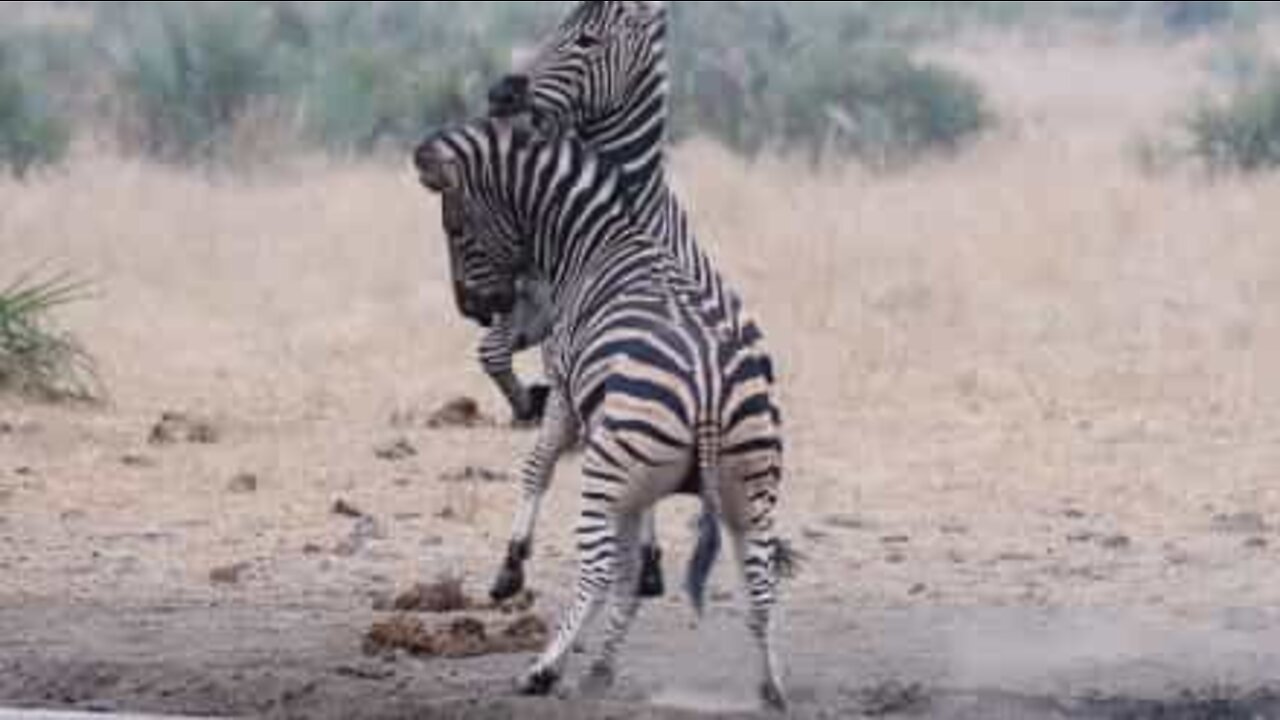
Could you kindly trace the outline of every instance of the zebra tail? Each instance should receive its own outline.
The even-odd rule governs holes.
[[[720,553],[721,543],[719,524],[721,513],[719,486],[720,449],[719,444],[719,424],[704,423],[699,427],[697,435],[697,451],[703,508],[698,520],[698,538],[687,569],[685,588],[695,612],[701,617],[705,609],[705,598],[708,579]]]

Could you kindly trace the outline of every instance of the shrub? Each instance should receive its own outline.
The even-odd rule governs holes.
[[[740,151],[755,152],[770,146],[806,151],[816,158],[830,153],[856,156],[879,166],[906,162],[936,151],[953,151],[988,125],[992,118],[979,86],[958,73],[913,59],[905,49],[874,44],[876,21],[858,6],[839,3],[802,3],[793,8],[747,3],[687,3],[676,6],[675,32],[683,34],[675,46],[673,87],[678,134],[705,131]]]
[[[1261,79],[1239,89],[1224,101],[1202,103],[1192,114],[1186,124],[1191,136],[1191,152],[1214,170],[1261,171],[1280,167],[1280,70],[1272,70]]]
[[[50,329],[47,317],[54,309],[86,297],[87,285],[66,275],[60,275],[41,281],[26,274],[0,291],[0,391],[11,391],[48,399],[92,399],[100,394],[93,360],[71,336]]]
[[[135,18],[122,37],[123,48],[117,59],[118,82],[126,97],[126,115],[135,124],[126,134],[129,144],[158,159],[181,162],[213,159],[236,121],[256,99],[265,97],[277,88],[276,64],[278,49],[267,4],[231,2],[227,3],[161,3],[134,11]]]
[[[66,152],[70,134],[65,125],[51,114],[41,103],[23,77],[17,63],[10,57],[11,52],[0,44],[0,169],[22,177],[34,168],[59,161]]]

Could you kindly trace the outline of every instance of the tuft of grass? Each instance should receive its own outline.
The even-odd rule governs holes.
[[[58,308],[90,297],[90,284],[65,273],[42,279],[28,272],[0,290],[0,390],[51,401],[70,400],[91,401],[101,396],[101,387],[93,358],[71,335],[52,329],[48,316]]]

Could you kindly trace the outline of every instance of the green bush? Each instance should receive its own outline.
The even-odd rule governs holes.
[[[34,168],[59,161],[66,152],[70,134],[65,125],[50,113],[22,75],[22,71],[11,57],[11,52],[0,44],[0,170],[11,173],[21,178]]]
[[[1251,172],[1280,168],[1280,69],[1266,73],[1263,78],[1237,90],[1226,101],[1202,103],[1192,114],[1186,124],[1192,143],[1190,151],[1212,169]]]
[[[87,291],[87,285],[64,274],[40,281],[29,274],[0,289],[0,390],[52,400],[74,399],[89,400],[101,395],[93,360],[71,336],[51,330],[47,317],[55,308],[83,299]]]

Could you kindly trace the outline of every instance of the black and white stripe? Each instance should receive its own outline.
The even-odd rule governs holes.
[[[737,295],[730,289],[696,239],[686,211],[666,181],[666,145],[668,136],[669,76],[666,57],[667,13],[664,2],[605,0],[581,2],[550,37],[524,73],[506,78],[490,92],[491,110],[498,115],[529,115],[545,132],[575,135],[619,173],[620,188],[641,228],[661,242],[699,286],[705,310],[720,323],[742,324],[732,328],[753,344],[762,340],[755,321],[744,313]],[[493,590],[496,598],[514,594],[523,584],[523,561],[528,557],[537,518],[537,507],[546,488],[542,474],[527,474],[523,479],[523,501],[514,526],[507,557]],[[654,520],[649,515],[642,526],[645,564],[641,596],[661,595],[662,579]],[[702,535],[706,542],[694,552],[701,562],[712,563],[718,550],[718,535]]]
[[[559,680],[569,649],[610,594],[608,630],[588,682],[607,685],[614,677],[617,654],[637,610],[641,519],[662,497],[692,491],[728,529],[741,564],[750,603],[748,625],[762,652],[762,696],[773,708],[785,705],[772,640],[776,582],[774,520],[782,473],[782,443],[773,396],[769,358],[735,321],[708,311],[704,287],[637,220],[620,190],[621,177],[580,142],[547,140],[508,121],[479,120],[432,136],[419,147],[415,158],[425,186],[441,193],[457,294],[468,313],[477,318],[513,309],[517,278],[532,271],[549,279],[553,325],[542,351],[553,391],[531,471],[548,474],[571,439],[581,437],[585,446],[578,542],[580,560],[577,592],[551,644],[521,682],[525,692],[548,692]]]

